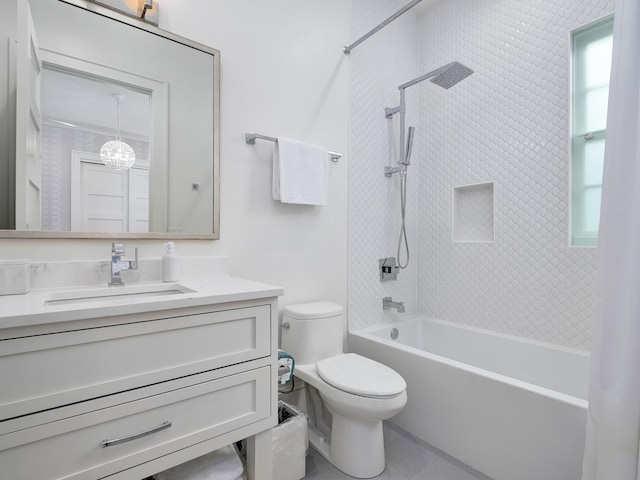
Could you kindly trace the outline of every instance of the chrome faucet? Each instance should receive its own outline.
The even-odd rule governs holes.
[[[125,253],[124,243],[112,243],[111,262],[111,280],[109,284],[111,286],[123,286],[124,284],[121,277],[121,270],[137,270],[138,266],[138,251],[135,247],[135,260],[121,260]]]
[[[398,313],[404,313],[405,311],[404,302],[396,302],[392,300],[392,297],[384,297],[383,300],[383,309],[389,309],[394,308],[396,309]]]

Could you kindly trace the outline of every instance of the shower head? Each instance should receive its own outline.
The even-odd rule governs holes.
[[[408,128],[407,139],[407,143],[403,161],[401,162],[405,165],[410,165],[410,159],[411,155],[414,136],[415,131],[415,127],[411,126]]]
[[[428,79],[431,79],[432,82],[446,89],[450,88],[473,73],[474,71],[456,61],[454,61],[444,66],[443,66],[403,84],[398,87],[402,95],[404,90],[409,87]],[[389,113],[396,113],[393,111]]]
[[[463,80],[470,75],[474,73],[474,71],[467,67],[455,61],[446,66],[444,70],[433,77],[430,81],[435,84],[447,89],[448,89]]]

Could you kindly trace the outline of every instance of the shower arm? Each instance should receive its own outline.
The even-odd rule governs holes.
[[[409,87],[428,79],[434,77],[448,69],[458,62],[454,61],[447,64],[432,71],[422,75],[418,77],[399,86],[398,89],[402,91]]]
[[[398,88],[400,92],[400,105],[397,107],[385,107],[385,114],[386,118],[392,118],[393,115],[400,112],[403,108],[404,102],[404,90],[409,87],[428,79],[436,76],[446,70],[450,67],[457,62],[453,61],[446,65],[439,68],[414,79],[401,85]]]

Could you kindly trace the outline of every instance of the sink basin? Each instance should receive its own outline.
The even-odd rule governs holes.
[[[89,289],[69,290],[54,292],[50,293],[45,300],[45,305],[53,306],[110,301],[128,301],[132,299],[155,297],[161,297],[194,292],[193,290],[178,284],[152,284],[150,285],[111,286]]]

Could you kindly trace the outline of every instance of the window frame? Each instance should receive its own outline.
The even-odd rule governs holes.
[[[578,76],[582,65],[578,63],[583,61],[580,57],[585,45],[613,35],[613,13],[570,31],[570,114],[569,137],[570,146],[569,205],[569,245],[573,247],[597,247],[598,230],[588,230],[585,224],[584,215],[586,207],[586,193],[591,190],[598,189],[601,196],[602,182],[602,176],[599,183],[591,183],[587,184],[584,180],[586,158],[585,153],[587,142],[600,141],[605,141],[606,129],[582,131],[576,131],[577,110],[584,109],[585,103],[584,96],[590,90],[583,88],[577,88],[578,81],[584,77]],[[608,90],[610,82],[606,84]]]

